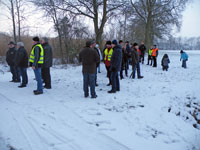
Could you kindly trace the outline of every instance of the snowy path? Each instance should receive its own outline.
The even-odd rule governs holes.
[[[83,98],[81,67],[69,67],[65,69],[57,66],[52,69],[52,79],[53,89],[49,90],[45,90],[43,95],[35,96],[32,92],[36,86],[32,70],[28,69],[29,83],[27,88],[21,89],[17,88],[18,84],[8,82],[10,79],[10,73],[0,74],[0,116],[1,120],[0,125],[0,139],[4,140],[7,144],[12,146],[19,150],[115,150],[153,150],[157,149],[168,150],[200,150],[200,130],[194,128],[193,125],[196,121],[191,114],[195,110],[200,110],[200,59],[200,51],[189,53],[188,69],[185,70],[180,67],[179,57],[179,53],[172,52],[168,52],[171,62],[169,72],[162,72],[160,65],[157,69],[145,65],[141,65],[141,71],[145,78],[141,80],[136,79],[134,80],[127,78],[121,81],[121,92],[109,95],[107,92],[111,88],[106,86],[107,80],[105,77],[105,69],[102,63],[101,67],[102,73],[98,75],[98,81],[99,85],[96,90],[98,95],[96,100]],[[164,52],[160,52],[160,59]]]

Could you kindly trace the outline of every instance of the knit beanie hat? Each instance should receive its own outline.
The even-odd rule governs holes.
[[[118,44],[117,40],[113,40],[112,43],[112,44],[117,45]]]
[[[107,45],[111,45],[112,44],[111,41],[107,41],[106,44]]]
[[[39,37],[35,36],[37,37],[33,37],[33,41],[39,42]]]
[[[133,45],[134,47],[138,45],[139,44],[135,43]]]

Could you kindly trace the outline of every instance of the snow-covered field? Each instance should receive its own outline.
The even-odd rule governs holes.
[[[28,87],[21,89],[18,88],[16,83],[10,83],[11,77],[7,67],[0,65],[0,69],[4,70],[5,73],[0,72],[0,150],[10,149],[23,150],[200,150],[200,127],[197,121],[200,121],[200,51],[196,51],[188,52],[189,56],[188,69],[182,69],[178,51],[159,51],[158,69],[145,65],[141,65],[141,71],[144,76],[142,80],[126,78],[120,81],[121,85],[121,91],[115,94],[107,94],[107,91],[111,88],[106,86],[107,82],[105,67],[101,64],[101,72],[98,76],[98,82],[99,86],[96,88],[98,99],[84,98],[82,88],[82,81],[81,66],[76,67],[70,66],[66,67],[56,66],[52,68],[52,90],[44,90],[44,94],[36,96],[32,92],[36,87],[36,83],[32,69],[28,69],[29,82]],[[163,72],[160,65],[161,56],[167,52],[171,61],[170,67],[168,72]]]

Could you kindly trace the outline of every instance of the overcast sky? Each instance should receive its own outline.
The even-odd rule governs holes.
[[[180,32],[181,33],[177,33],[173,34],[176,36],[189,37],[196,37],[200,36],[200,0],[192,0],[192,2],[188,3],[184,12],[183,11],[182,26]],[[40,18],[42,15],[36,12],[34,12],[26,23],[26,25],[32,26],[31,27],[31,31],[35,33],[35,35],[50,36],[54,35],[53,23],[47,22],[47,20],[43,20],[41,23],[41,20],[36,18]],[[10,33],[12,32],[12,26],[10,22],[4,15],[1,15],[7,12],[1,9],[0,16],[0,31]]]

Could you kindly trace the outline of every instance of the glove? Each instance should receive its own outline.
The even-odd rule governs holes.
[[[116,68],[112,67],[112,72],[116,72]]]

